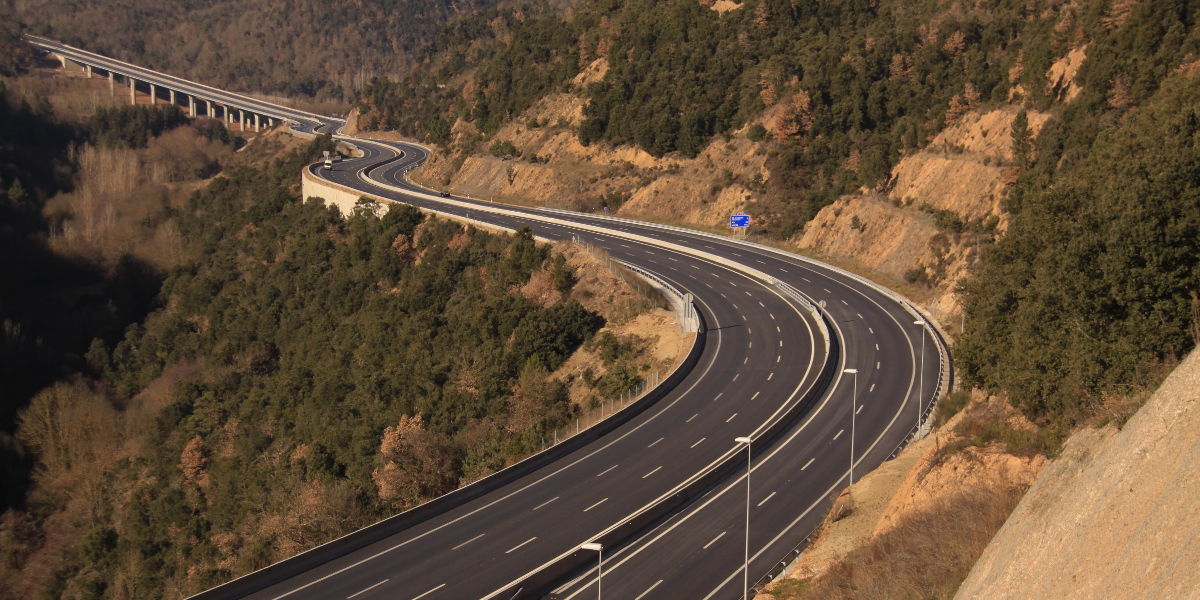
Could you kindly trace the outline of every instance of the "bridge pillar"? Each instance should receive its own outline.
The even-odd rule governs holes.
[[[189,94],[188,97],[188,113],[190,118],[196,118],[196,108],[195,97]]]
[[[255,133],[260,132],[261,126],[261,119],[259,114],[254,114],[254,121]]]
[[[110,96],[115,96],[115,81],[113,72],[109,70],[108,75],[108,81],[110,85]]]
[[[171,105],[176,105],[176,91],[173,89],[169,89],[169,101]]]
[[[157,105],[157,88],[155,84],[151,83],[149,84],[150,92],[150,105]]]
[[[90,65],[84,65],[85,76],[88,80],[92,78],[92,66]]]
[[[213,104],[211,100],[205,100],[206,106],[206,116],[209,118],[214,118],[213,108]]]
[[[136,90],[135,92],[136,80],[129,76],[130,96],[131,105],[136,105]]]
[[[246,116],[244,110],[239,109],[240,125],[240,129],[243,133],[246,129]]]
[[[58,59],[60,63],[61,69],[65,71],[67,68],[67,61],[64,56],[59,54],[53,55]]]

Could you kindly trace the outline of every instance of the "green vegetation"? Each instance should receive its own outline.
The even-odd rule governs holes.
[[[296,193],[299,169],[333,144],[327,135],[262,167],[220,156],[226,173],[179,203],[164,190],[151,193],[161,204],[143,214],[147,231],[170,231],[182,249],[165,274],[126,252],[109,253],[65,237],[66,224],[87,224],[83,208],[115,184],[135,206],[158,183],[124,175],[147,159],[172,182],[170,157],[229,138],[218,123],[189,124],[174,112],[140,108],[101,110],[79,128],[60,125],[49,111],[3,97],[0,106],[0,174],[4,286],[0,306],[3,330],[5,506],[17,506],[0,520],[0,579],[45,597],[161,597],[174,591],[193,592],[344,533],[504,466],[542,446],[542,438],[574,417],[566,386],[548,375],[605,324],[602,318],[570,300],[538,306],[516,291],[543,270],[556,291],[568,296],[577,279],[569,266],[525,231],[507,237],[426,218],[411,208],[397,207],[378,219],[361,211],[347,220],[318,201],[302,202]],[[55,551],[41,576],[22,577],[27,558],[51,542]],[[67,149],[87,138],[97,142],[72,155]],[[137,215],[116,204],[117,222]],[[126,165],[118,175],[99,166]]]
[[[1141,2],[1119,28],[1100,23],[1081,75],[1085,83],[1083,94],[1040,134],[1035,145],[1035,160],[1008,198],[1013,217],[1006,235],[984,258],[982,271],[966,285],[967,328],[957,355],[968,381],[1005,394],[1039,422],[1080,422],[1096,410],[1104,394],[1131,394],[1158,381],[1163,368],[1195,346],[1200,313],[1194,298],[1200,286],[1200,112],[1194,101],[1200,86],[1191,70],[1161,79],[1193,59],[1200,44],[1200,30],[1194,26],[1199,8],[1176,6],[1168,2]]]
[[[113,108],[101,108],[91,117],[88,128],[95,144],[102,147],[144,148],[151,137],[156,137],[165,131],[181,126],[189,121],[180,108],[176,106],[153,107],[149,106],[125,106]]]
[[[74,1],[70,10],[48,10],[45,4],[20,2],[10,8],[11,16],[34,31],[71,44],[225,88],[267,92],[342,102],[351,100],[356,90],[377,73],[403,73],[408,69],[415,51],[433,39],[444,26],[471,12],[501,3],[496,0],[460,0],[453,3],[406,0],[346,4],[309,2],[298,4],[289,0],[252,0],[244,3],[225,0],[179,3],[137,0],[116,4],[95,0]]]

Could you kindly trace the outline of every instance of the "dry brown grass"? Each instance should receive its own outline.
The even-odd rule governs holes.
[[[934,598],[951,598],[997,530],[1001,527],[1024,493],[1024,487],[1016,486],[1005,489],[964,492],[902,519],[895,528],[874,538],[870,543],[853,551],[825,572],[808,580],[782,580],[769,596],[786,600],[816,599],[830,600],[879,598],[924,600]]]

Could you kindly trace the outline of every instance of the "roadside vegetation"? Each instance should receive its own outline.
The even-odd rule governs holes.
[[[213,121],[189,121],[173,108],[101,107],[88,114],[58,115],[30,82],[14,78],[18,91],[0,89],[0,173],[4,290],[2,294],[4,513],[0,520],[0,577],[7,597],[181,597],[313,546],[494,471],[540,448],[548,432],[563,429],[578,412],[565,384],[550,375],[585,342],[601,356],[606,373],[593,384],[600,396],[623,393],[641,380],[643,339],[608,335],[590,342],[605,320],[569,298],[577,279],[564,261],[524,232],[509,236],[474,230],[398,206],[379,219],[365,209],[346,219],[319,202],[299,199],[297,172],[333,143],[326,137],[288,151],[269,138],[244,142]],[[536,274],[554,288],[536,302],[525,294]]]

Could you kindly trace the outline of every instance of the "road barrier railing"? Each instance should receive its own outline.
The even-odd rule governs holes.
[[[600,543],[606,548],[616,548],[636,538],[645,530],[655,525],[702,496],[719,483],[743,468],[743,450],[734,446],[704,469],[647,505],[623,518],[588,541]],[[756,456],[766,451],[816,404],[833,391],[831,384],[838,375],[840,345],[836,338],[826,333],[829,348],[816,380],[772,421],[766,423],[752,434],[751,453]],[[576,548],[568,551],[516,579],[500,589],[484,597],[484,600],[515,600],[519,598],[540,598],[572,575],[594,564],[594,553]],[[818,311],[823,329],[828,332],[832,323],[823,311]]]

